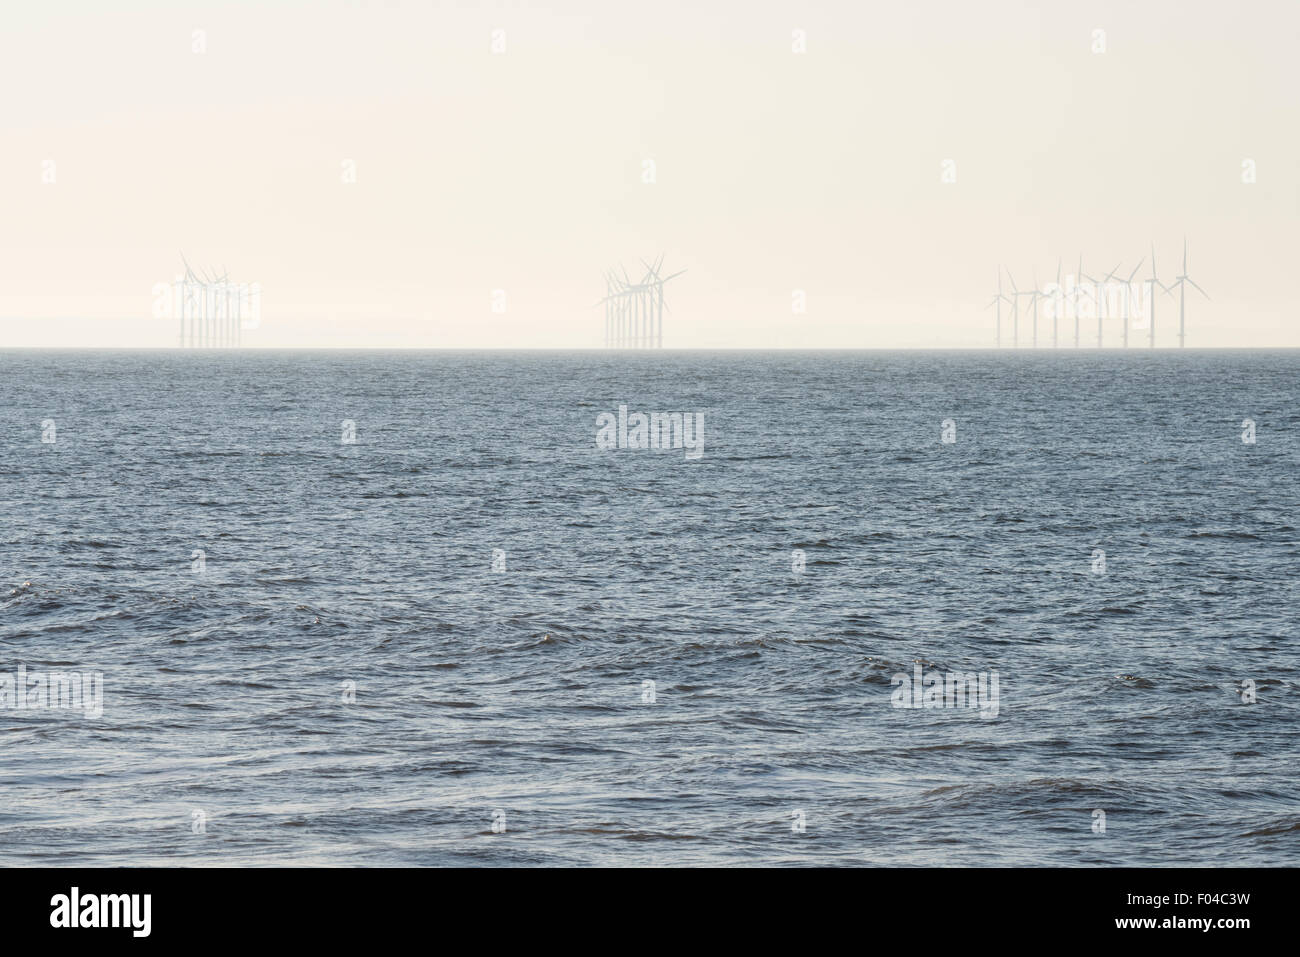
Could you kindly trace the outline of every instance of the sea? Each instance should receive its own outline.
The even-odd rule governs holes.
[[[154,351],[0,351],[0,866],[403,866],[1295,866],[1300,864],[1300,532],[1300,351],[1101,350],[782,352]]]

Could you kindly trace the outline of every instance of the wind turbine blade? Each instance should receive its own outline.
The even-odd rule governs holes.
[[[1187,240],[1185,235],[1184,240],[1184,248],[1183,263],[1182,274],[1186,276],[1187,270],[1186,264],[1187,256]]]
[[[1209,300],[1210,298],[1207,293],[1192,280],[1187,276],[1187,281],[1195,288],[1199,291]]]
[[[1145,260],[1144,258],[1136,265],[1130,274],[1127,283],[1131,285],[1132,282],[1138,271]]]
[[[1014,291],[1018,296],[1019,291],[1013,277],[1007,268],[1003,267],[1006,272],[1008,280],[1010,281]]]
[[[1157,274],[1156,263],[1156,257],[1154,247],[1154,243],[1151,243],[1151,250],[1152,280],[1158,282],[1156,278]]]
[[[1061,273],[1061,259],[1062,258],[1058,257],[1058,268],[1056,276],[1056,284],[1059,288],[1060,283]]]
[[[660,280],[661,283],[666,282],[671,279],[684,273],[688,270],[683,269],[678,272],[671,275]]]

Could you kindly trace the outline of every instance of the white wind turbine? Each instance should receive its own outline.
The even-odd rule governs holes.
[[[668,308],[665,301],[663,288],[665,283],[687,271],[681,270],[666,277],[660,277],[659,273],[665,254],[661,253],[653,267],[641,260],[647,269],[647,275],[641,282],[648,291],[650,303],[650,314],[651,326],[648,345],[653,348],[662,348],[662,328],[663,312]]]
[[[1208,301],[1211,297],[1187,275],[1187,242],[1185,236],[1184,243],[1184,250],[1182,272],[1168,288],[1172,289],[1176,285],[1179,290],[1179,304],[1180,308],[1179,315],[1180,320],[1179,327],[1179,348],[1185,348],[1185,293],[1184,284],[1189,283],[1200,292]]]
[[[635,319],[632,308],[633,301],[631,295],[633,287],[624,267],[620,263],[619,270],[623,275],[623,282],[622,291],[619,295],[621,317],[622,337],[621,346],[626,347],[631,346],[635,323]]]
[[[1150,324],[1149,331],[1149,347],[1154,349],[1156,332],[1155,323],[1155,306],[1156,298],[1153,293],[1157,287],[1168,293],[1168,289],[1161,284],[1157,278],[1156,259],[1154,247],[1154,243],[1151,243],[1151,273],[1152,293],[1149,299],[1148,308],[1150,312],[1149,320]]]
[[[606,284],[606,296],[598,301],[595,305],[604,305],[604,335],[605,347],[609,348],[613,345],[614,337],[614,324],[613,319],[614,313],[613,304],[614,278],[610,271],[604,270],[602,274]]]
[[[198,297],[198,288],[202,285],[202,281],[194,272],[182,251],[180,255],[185,266],[184,290],[181,305],[181,324],[180,343],[183,348],[185,343],[186,322],[188,318],[190,346],[194,348],[196,341],[196,327],[199,321],[200,311],[197,307],[202,303]]]
[[[1110,271],[1100,283],[1091,276],[1084,277],[1094,286],[1093,295],[1097,310],[1098,331],[1097,338],[1097,348],[1103,348],[1103,318],[1105,318],[1105,309],[1106,297],[1104,288],[1118,271],[1123,263],[1119,263]]]
[[[1128,334],[1130,323],[1130,318],[1128,315],[1128,304],[1132,298],[1131,294],[1132,280],[1145,260],[1144,258],[1134,267],[1125,283],[1125,303],[1123,321],[1123,333],[1122,340],[1123,348],[1128,348]]]
[[[1003,267],[1012,286],[1013,290],[1011,301],[1013,308],[1013,349],[1018,349],[1019,296],[1024,295],[1019,291],[1012,275],[1007,267]]]
[[[1082,293],[1082,285],[1083,277],[1081,265],[1081,252],[1080,254],[1076,274],[1076,284],[1074,292],[1074,298],[1073,307],[1075,322],[1074,343],[1075,349],[1079,348],[1080,340],[1080,312],[1078,304],[1078,300]]]
[[[1059,306],[1054,306],[1053,311],[1053,349],[1058,348],[1058,332],[1059,316],[1060,310]],[[1058,256],[1058,270],[1056,276],[1055,284],[1058,291],[1060,290],[1061,266],[1061,258]]]
[[[207,268],[200,270],[204,280],[203,314],[204,318],[202,345],[212,347],[217,336],[218,325],[217,320],[217,303],[213,288],[216,281],[209,273]]]
[[[235,316],[235,312],[229,292],[229,278],[227,269],[223,262],[221,275],[218,281],[218,295],[220,300],[224,333],[224,346],[233,347],[236,341],[236,326],[233,321]]]
[[[997,274],[998,284],[998,288],[997,292],[991,299],[986,308],[997,307],[997,322],[996,347],[1001,348],[1001,303],[1004,301],[1012,301],[1002,293],[1002,267],[999,265]]]
[[[1032,348],[1037,349],[1037,334],[1038,302],[1042,295],[1037,282],[1035,269],[1032,274],[1033,276],[1033,291],[1027,294],[1031,296],[1032,314]]]

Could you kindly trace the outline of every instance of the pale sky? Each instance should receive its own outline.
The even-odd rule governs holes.
[[[664,254],[664,271],[689,270],[667,287],[666,348],[991,347],[996,267],[1009,265],[1022,288],[1054,279],[1059,256],[1091,273],[1136,265],[1155,241],[1161,280],[1175,276],[1186,234],[1191,275],[1213,298],[1188,298],[1188,346],[1300,346],[1291,282],[1299,261],[1300,5],[1292,0],[1087,2],[599,2],[435,2],[431,0],[5,3],[0,38],[0,346],[175,347],[177,321],[151,317],[153,285],[173,279],[186,257],[263,286],[261,326],[244,334],[245,347],[596,348],[603,342],[602,269]],[[1172,333],[1177,300],[1160,299],[1157,328]],[[492,290],[506,291],[506,313],[491,312]],[[791,312],[794,289],[806,291],[807,313]],[[806,54],[792,53],[793,30],[806,31]],[[957,182],[941,183],[942,161],[951,159]],[[493,30],[504,30],[505,53],[492,53]],[[1243,160],[1253,160],[1257,182],[1243,183]],[[206,53],[193,53],[194,31],[205,30]],[[1095,29],[1105,30],[1105,53],[1093,53]],[[343,183],[343,161],[355,162],[355,183]],[[643,183],[643,161],[653,160],[656,182]]]

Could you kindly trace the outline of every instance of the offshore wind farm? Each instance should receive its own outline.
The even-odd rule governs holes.
[[[205,269],[195,270],[181,252],[184,274],[177,276],[170,290],[170,306],[179,320],[179,347],[184,348],[239,348],[242,343],[242,332],[248,321],[256,322],[259,307],[260,285],[232,282],[224,266],[218,271]]]
[[[1178,305],[1177,347],[1186,348],[1187,286],[1191,286],[1208,302],[1211,296],[1190,276],[1188,269],[1188,243],[1184,237],[1180,271],[1168,285],[1158,277],[1154,242],[1150,248],[1150,275],[1144,279],[1136,279],[1148,257],[1142,257],[1123,279],[1123,262],[1118,263],[1099,278],[1083,272],[1083,254],[1078,257],[1076,270],[1062,279],[1062,259],[1058,260],[1055,280],[1039,287],[1036,269],[1031,269],[1032,285],[1027,289],[1020,289],[1009,267],[1000,264],[997,269],[996,290],[984,308],[995,310],[995,348],[1004,348],[1003,305],[1010,311],[1011,327],[1010,349],[1021,349],[1020,334],[1021,300],[1027,298],[1026,317],[1031,324],[1029,348],[1038,349],[1039,303],[1046,303],[1046,316],[1052,320],[1051,349],[1060,349],[1059,324],[1062,319],[1074,320],[1073,348],[1082,348],[1080,329],[1083,319],[1096,320],[1095,348],[1106,348],[1106,325],[1118,323],[1119,349],[1130,348],[1130,332],[1145,332],[1146,347],[1155,349],[1158,343],[1156,317],[1159,294],[1172,299],[1176,297]],[[1003,286],[1004,273],[1011,291]]]
[[[659,349],[663,347],[663,314],[666,308],[663,285],[687,271],[682,270],[667,276],[660,275],[664,257],[662,253],[653,265],[640,260],[646,271],[640,281],[632,282],[625,268],[607,269],[604,274],[607,295],[596,304],[604,306],[604,343],[606,348],[621,349]]]

